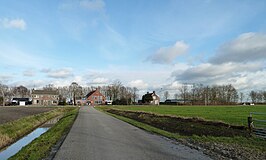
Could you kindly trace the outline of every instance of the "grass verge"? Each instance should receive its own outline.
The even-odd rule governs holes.
[[[62,136],[66,134],[70,129],[78,113],[78,108],[74,108],[68,112],[66,112],[64,116],[50,129],[45,133],[38,138],[33,141],[28,145],[24,147],[15,155],[8,159],[11,159],[9,160],[30,159],[40,159],[44,158],[48,156],[52,147],[60,140]]]
[[[7,146],[11,144],[19,139],[32,131],[36,128],[44,123],[49,120],[57,116],[61,115],[69,110],[69,108],[56,108],[56,109],[46,112],[30,116],[24,117],[20,119],[10,122],[0,125],[0,149],[2,149]]]

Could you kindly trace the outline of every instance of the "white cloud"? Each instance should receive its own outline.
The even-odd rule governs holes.
[[[1,75],[0,73],[0,83],[6,83],[12,80],[14,78],[12,76],[8,75]]]
[[[89,82],[88,81],[88,85],[94,85],[99,86],[104,85],[108,85],[109,81],[109,79],[107,78],[102,77],[98,77],[93,79]]]
[[[40,70],[42,73],[48,73],[52,71],[52,69],[48,68],[44,68]]]
[[[266,59],[266,34],[258,33],[244,33],[239,36],[235,39],[227,43],[226,43],[219,48],[217,54],[210,58],[209,62],[217,64],[219,64],[227,62],[240,62],[261,61],[265,61]]]
[[[37,79],[35,80],[26,80],[28,81],[23,80],[14,82],[9,85],[12,86],[17,86],[22,85],[28,88],[29,89],[34,89],[32,88],[37,89],[42,89],[45,85],[50,84],[51,84],[51,82],[46,80],[41,80]]]
[[[192,66],[186,70],[182,72],[178,71],[173,72],[172,75],[173,76],[178,80],[183,82],[196,83],[208,83],[212,84],[216,82],[217,80],[221,80],[222,79],[226,81],[230,77],[245,72],[255,72],[263,68],[263,63],[225,63],[216,65],[216,64],[207,63],[203,63],[196,66]]]
[[[24,19],[13,19],[3,18],[5,19],[0,19],[0,27],[7,28],[7,29],[12,28],[23,30],[27,29],[26,28],[26,21],[25,23]]]
[[[208,62],[189,67],[184,70],[176,69],[172,74],[176,81],[180,83],[199,83],[211,85],[212,84],[233,84],[236,88],[241,90],[265,88],[265,76],[262,75],[266,73],[266,62],[265,64],[266,56],[266,34],[258,33],[244,33],[239,36],[235,39],[226,43],[220,47],[214,56],[210,58]]]
[[[51,78],[62,79],[68,78],[73,76],[72,69],[73,68],[63,68],[61,69],[54,70],[50,69],[43,69],[42,72],[47,73],[47,76]]]
[[[152,55],[150,55],[147,59],[147,60],[153,62],[151,63],[165,64],[169,64],[173,62],[177,57],[178,56],[182,55],[182,54],[186,53],[189,48],[188,44],[187,44],[182,41],[177,41],[173,46],[163,47],[158,50]]]
[[[148,86],[149,85],[142,80],[134,80],[132,81],[131,81],[128,83],[129,87],[135,87],[139,89],[139,90],[143,90],[147,88]]]
[[[23,72],[23,76],[30,77],[36,76],[35,75],[35,70],[33,69],[28,69]]]
[[[102,0],[82,0],[81,2],[80,0],[80,5],[81,7],[91,11],[100,11],[104,10],[105,4],[106,3]]]

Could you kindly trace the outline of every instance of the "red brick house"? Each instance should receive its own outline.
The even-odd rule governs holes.
[[[94,105],[105,104],[105,101],[106,99],[104,95],[99,92],[101,91],[97,88],[96,90],[92,91],[89,93],[88,93],[86,97],[87,97],[87,101],[89,105]]]

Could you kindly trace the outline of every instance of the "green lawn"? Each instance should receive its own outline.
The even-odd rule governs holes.
[[[146,105],[140,106],[136,106],[130,105],[132,106],[102,106],[100,107],[104,109],[107,108],[113,108],[125,110],[140,111],[150,112],[162,114],[181,116],[188,117],[198,117],[203,118],[208,120],[221,121],[225,122],[226,123],[237,125],[247,125],[247,116],[248,118],[250,112],[257,112],[266,113],[266,106],[171,106],[167,105],[153,106],[149,105],[145,106]],[[263,118],[266,119],[265,115]]]

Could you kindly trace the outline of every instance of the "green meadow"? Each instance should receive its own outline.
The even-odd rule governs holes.
[[[220,121],[231,124],[236,125],[243,125],[247,126],[247,117],[249,116],[250,112],[253,112],[266,113],[266,105],[244,106],[178,106],[162,105],[158,106],[146,105],[134,105],[136,106],[130,105],[132,106],[101,106],[101,108],[105,109],[110,108],[114,108],[123,110],[140,111],[156,113],[158,114],[171,115],[187,117],[197,117],[202,118],[208,120],[216,121]],[[264,117],[259,117],[265,119],[266,119],[265,115]]]

